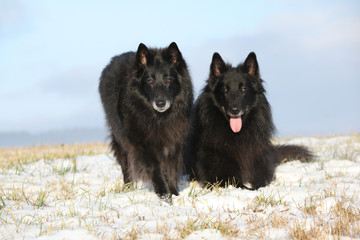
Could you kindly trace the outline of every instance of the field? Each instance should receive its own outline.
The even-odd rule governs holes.
[[[309,147],[318,157],[311,163],[302,163],[295,161],[282,164],[277,168],[275,180],[268,186],[255,191],[244,190],[232,187],[222,188],[211,186],[211,190],[202,188],[195,182],[189,182],[184,178],[181,184],[179,196],[173,198],[172,205],[160,200],[148,184],[139,182],[129,186],[123,185],[121,172],[106,144],[45,146],[26,148],[0,149],[0,239],[7,239],[131,239],[340,239],[360,239],[360,135],[356,133],[348,135],[321,137],[304,137],[274,140],[275,144],[284,143],[302,144]]]

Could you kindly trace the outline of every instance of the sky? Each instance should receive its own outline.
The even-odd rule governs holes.
[[[360,1],[236,1],[140,1],[40,1],[0,0],[0,132],[26,132],[33,133],[76,128],[105,128],[106,124],[97,88],[101,72],[113,56],[129,51],[136,51],[140,42],[150,47],[167,47],[172,41],[176,42],[188,64],[196,96],[202,88],[208,76],[212,54],[217,51],[227,62],[237,65],[253,50],[257,55],[261,74],[273,112],[274,121],[278,131],[277,136],[326,135],[360,132]]]

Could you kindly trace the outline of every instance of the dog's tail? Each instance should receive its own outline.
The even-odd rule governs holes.
[[[274,147],[276,148],[279,158],[279,164],[282,163],[295,160],[298,160],[302,162],[311,162],[314,158],[314,156],[312,152],[307,148],[302,146],[294,145],[279,145]]]

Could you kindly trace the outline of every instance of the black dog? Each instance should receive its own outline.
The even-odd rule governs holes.
[[[280,146],[273,146],[271,139],[275,129],[272,119],[270,106],[265,96],[265,92],[260,75],[256,55],[252,51],[243,63],[235,67],[225,63],[218,53],[214,53],[210,69],[210,75],[205,87],[194,105],[192,116],[193,127],[189,138],[187,162],[187,167],[203,185],[216,183],[222,186],[230,184],[240,187],[244,187],[250,184],[252,189],[257,189],[270,183],[274,176],[275,168],[283,158],[310,161],[313,156],[306,148],[294,145]]]
[[[178,195],[178,181],[183,169],[183,149],[190,124],[189,120],[190,112],[193,101],[193,93],[191,80],[184,60],[175,42],[171,43],[167,49],[155,49],[147,48],[144,44],[140,44],[136,53],[130,52],[114,57],[109,64],[103,71],[100,80],[99,90],[112,140],[111,147],[118,162],[121,166],[125,184],[137,179],[151,182],[156,193],[162,197],[169,197],[173,194]]]

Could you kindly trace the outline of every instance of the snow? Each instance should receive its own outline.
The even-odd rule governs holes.
[[[268,186],[255,191],[239,189],[233,187],[223,188],[216,188],[212,191],[202,188],[195,182],[188,182],[184,177],[180,186],[180,195],[173,198],[172,205],[159,199],[147,183],[138,183],[132,188],[123,186],[121,169],[111,155],[104,154],[93,156],[80,156],[74,159],[40,160],[30,164],[0,170],[0,239],[22,238],[27,239],[151,239],[256,239],[260,238],[273,239],[291,239],[291,228],[298,224],[308,231],[318,221],[322,221],[329,226],[335,222],[334,209],[341,203],[344,209],[351,209],[356,213],[360,213],[360,135],[325,137],[307,137],[279,140],[281,144],[302,144],[312,149],[318,158],[313,163],[303,163],[295,161],[282,164],[277,168],[275,180]],[[360,217],[350,223],[350,232],[355,231],[349,239],[360,238],[359,228]]]

